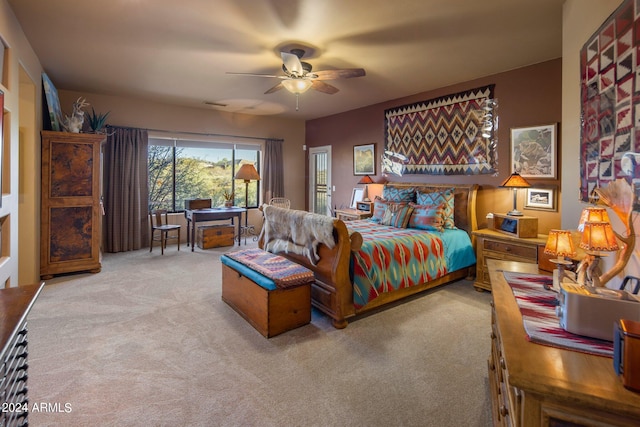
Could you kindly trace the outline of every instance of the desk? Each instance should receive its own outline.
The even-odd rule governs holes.
[[[522,317],[512,292],[502,273],[503,270],[538,274],[538,265],[504,260],[487,259],[492,289],[492,349],[489,359],[489,379],[492,403],[494,425],[504,425],[525,427],[532,426],[568,425],[609,426],[637,426],[640,419],[640,394],[625,389],[614,371],[612,359],[538,344],[528,341],[522,322]]]
[[[191,210],[185,210],[185,217],[187,221],[187,245],[191,244],[191,251],[194,251],[195,239],[195,230],[197,222],[231,219],[234,225],[234,218],[238,217],[237,225],[238,231],[237,236],[239,241],[242,214],[246,212],[246,208],[231,207],[233,208],[211,208]]]

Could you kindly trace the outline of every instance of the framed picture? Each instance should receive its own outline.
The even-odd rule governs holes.
[[[354,175],[376,175],[375,166],[375,144],[366,144],[364,145],[357,145],[353,147]]]
[[[48,109],[49,116],[50,130],[57,131],[61,131],[61,124],[62,114],[57,90],[49,78],[46,73],[42,73],[43,88]]]
[[[556,203],[556,193],[555,188],[530,188],[526,188],[526,194],[524,206],[525,209],[556,211],[557,210]]]
[[[522,128],[511,128],[511,173],[516,172],[526,178],[556,178],[556,146],[557,124],[546,125]]]
[[[350,208],[356,209],[357,207],[357,203],[361,201],[362,201],[364,190],[363,188],[354,188],[352,194],[351,202],[350,204]]]

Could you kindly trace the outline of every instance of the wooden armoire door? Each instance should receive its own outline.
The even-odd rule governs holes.
[[[105,135],[42,131],[41,198],[41,257],[40,274],[42,279],[48,279],[57,274],[82,271],[99,272],[101,268],[101,227],[100,144],[105,139]]]

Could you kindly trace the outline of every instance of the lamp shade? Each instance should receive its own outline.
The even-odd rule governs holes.
[[[530,187],[529,182],[524,179],[521,175],[514,171],[499,187],[514,188],[525,188]]]
[[[358,184],[365,184],[365,185],[369,184],[373,184],[375,182],[368,176],[370,175],[365,175],[359,180]]]
[[[543,252],[548,255],[553,255],[559,257],[568,257],[570,258],[576,255],[573,243],[571,232],[567,230],[563,230],[552,229],[549,232],[546,244]]]
[[[313,83],[311,80],[298,78],[294,78],[290,79],[286,79],[281,82],[284,87],[290,92],[296,94],[300,94],[305,92],[311,87]]]
[[[586,208],[582,211],[578,226],[579,231],[584,231],[584,224],[587,222],[604,222],[611,223],[606,209],[602,207],[591,206]]]
[[[234,179],[239,179],[243,180],[247,182],[254,180],[260,180],[260,177],[258,173],[253,164],[247,164],[242,165],[236,174]]]
[[[580,247],[588,251],[614,251],[619,249],[615,235],[609,222],[585,222]]]

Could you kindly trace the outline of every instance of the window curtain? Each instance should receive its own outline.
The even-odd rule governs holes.
[[[268,203],[272,197],[285,197],[284,192],[284,178],[283,155],[283,140],[278,140],[269,139],[265,141],[265,149],[263,175],[263,182],[265,194],[264,201]]]
[[[120,252],[136,250],[149,245],[148,194],[148,172],[147,168],[148,146],[148,133],[146,129],[127,128],[110,126],[107,128],[108,136],[104,151],[104,172],[103,176],[105,217],[105,252]]]

